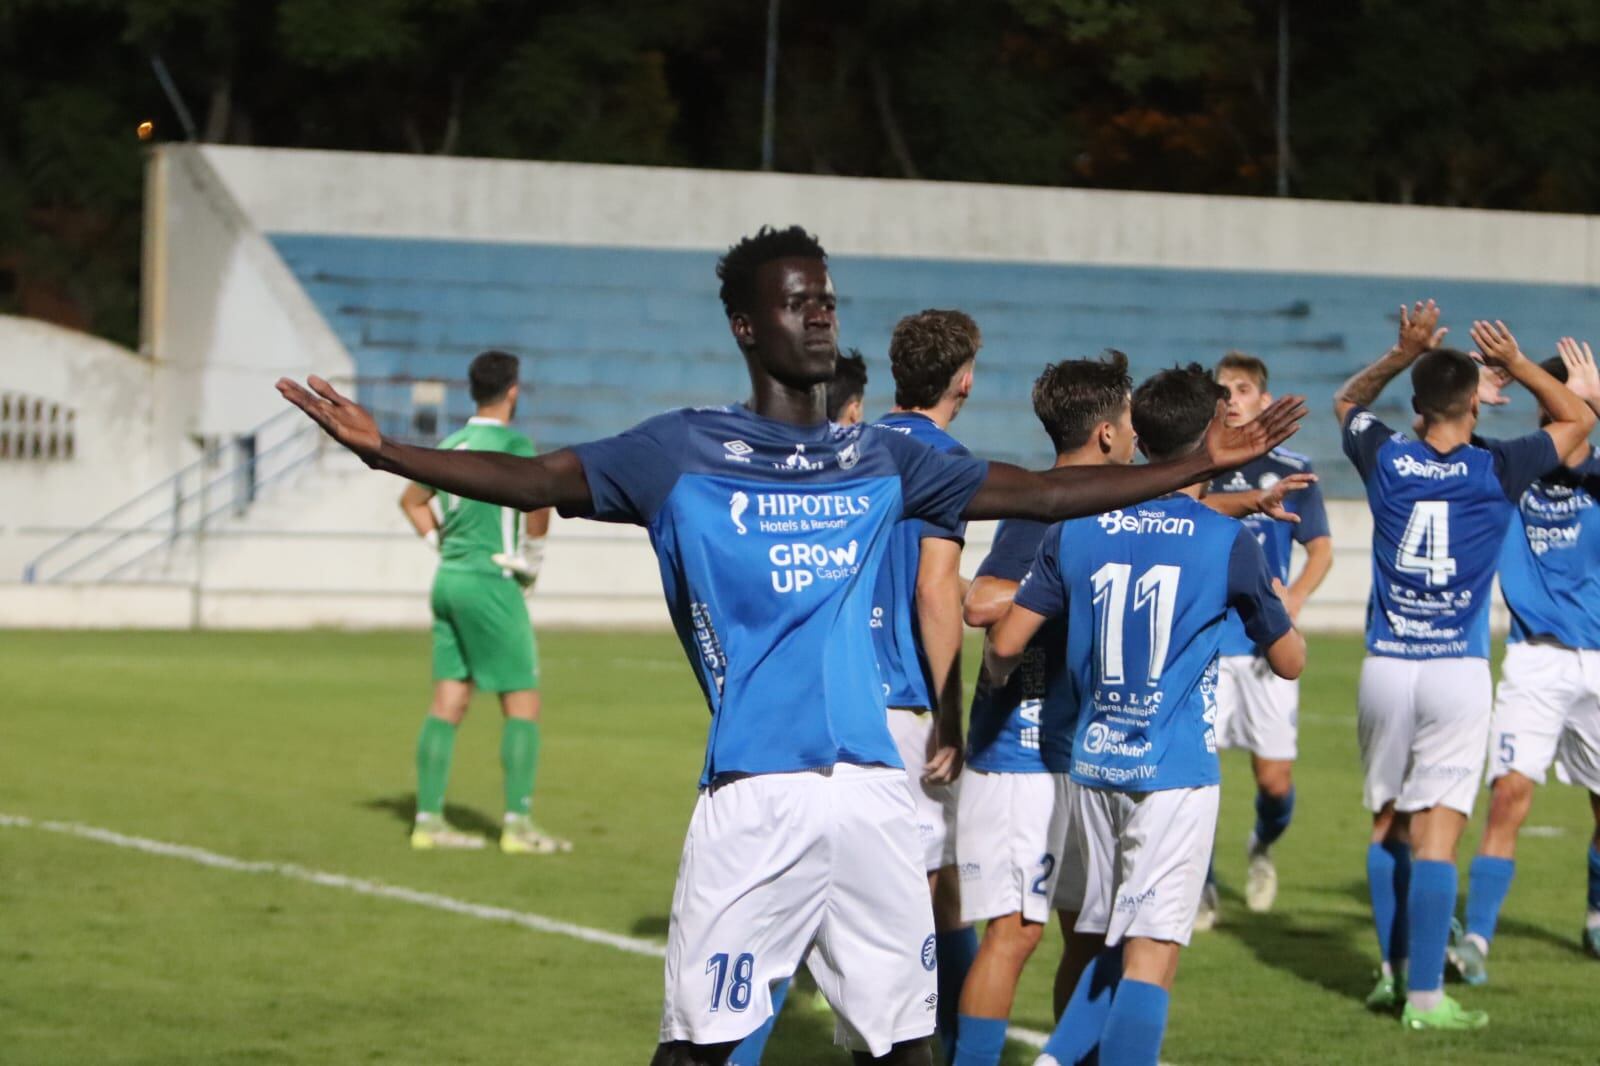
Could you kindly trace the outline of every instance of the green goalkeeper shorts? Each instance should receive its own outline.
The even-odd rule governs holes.
[[[539,681],[537,647],[524,598],[517,582],[498,575],[440,569],[435,576],[431,599],[433,618],[433,680],[471,681],[482,690],[498,693],[538,689]]]

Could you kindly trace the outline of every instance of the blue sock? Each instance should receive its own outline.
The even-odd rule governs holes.
[[[1369,844],[1367,867],[1372,911],[1382,960],[1391,963],[1404,958],[1408,949],[1405,906],[1410,884],[1410,851],[1406,844],[1391,842]]]
[[[772,1005],[772,1015],[756,1030],[739,1043],[727,1061],[727,1066],[759,1066],[766,1045],[785,1000],[790,984],[790,979],[785,979],[773,986],[771,993]]]
[[[1458,874],[1453,862],[1419,861],[1414,864],[1408,901],[1410,940],[1408,983],[1409,991],[1426,992],[1442,989],[1446,949],[1457,896]]]
[[[1465,911],[1467,932],[1481,936],[1486,943],[1493,940],[1499,914],[1512,883],[1515,867],[1514,860],[1480,855],[1473,858],[1469,868],[1469,893]]]
[[[960,995],[968,972],[977,954],[979,943],[976,928],[968,927],[936,935],[936,956],[938,971],[938,1005],[936,1015],[936,1028],[938,1037],[944,1049],[946,1062],[953,1062],[958,1035]]]
[[[1099,1045],[1102,1031],[1122,976],[1123,960],[1123,947],[1120,943],[1115,947],[1102,950],[1083,971],[1066,1008],[1043,1049],[1064,1066],[1070,1066],[1089,1061]]]
[[[1587,907],[1590,912],[1600,912],[1600,851],[1592,841],[1587,851]]]
[[[1169,996],[1160,986],[1130,979],[1122,981],[1115,994],[1101,1039],[1100,1062],[1107,1066],[1158,1066],[1159,1054],[1167,1019]]]
[[[1289,826],[1292,819],[1296,792],[1292,786],[1288,793],[1280,798],[1258,791],[1255,802],[1257,818],[1255,825],[1255,837],[1257,844],[1263,847],[1270,845],[1280,838]]]
[[[978,1017],[961,1014],[959,1018],[959,1033],[954,1058],[950,1061],[953,1066],[999,1066],[1003,1054],[1008,1024],[1007,1020]]]

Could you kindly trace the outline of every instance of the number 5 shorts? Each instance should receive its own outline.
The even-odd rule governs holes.
[[[772,1015],[771,988],[805,961],[837,1017],[836,1040],[851,1049],[884,1056],[895,1043],[926,1037],[933,1032],[937,998],[932,910],[912,803],[902,769],[840,764],[820,770],[748,776],[701,791],[686,836],[673,901],[667,951],[661,1040],[713,1044],[742,1040]]]
[[[1542,785],[1553,761],[1560,779],[1600,794],[1600,651],[1571,649],[1552,645],[1519,642],[1507,645],[1491,723],[1488,782],[1512,771]]]

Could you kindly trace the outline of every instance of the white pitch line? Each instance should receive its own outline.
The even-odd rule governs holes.
[[[635,955],[665,959],[665,944],[616,934],[527,912],[471,902],[378,881],[311,869],[295,864],[242,859],[200,848],[126,834],[80,823],[33,819],[25,816],[0,813],[0,827],[32,829],[75,837],[143,853],[178,859],[210,868],[250,874],[268,874],[315,885],[341,889],[368,896],[389,899],[483,920],[501,922],[610,947]],[[1042,1048],[1049,1034],[1014,1026],[1007,1031],[1010,1038],[1031,1047]]]

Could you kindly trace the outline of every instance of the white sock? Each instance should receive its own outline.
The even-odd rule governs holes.
[[[1489,942],[1484,939],[1481,935],[1473,933],[1467,933],[1465,939],[1476,945],[1480,952],[1486,957],[1489,952]]]
[[[1429,991],[1408,991],[1407,998],[1409,1005],[1422,1012],[1427,1012],[1436,1008],[1442,1001],[1444,994],[1442,988]]]
[[[1587,912],[1586,921],[1586,928],[1591,929],[1600,928],[1600,911],[1591,910]]]
[[[1381,963],[1381,973],[1384,978],[1394,978],[1394,971],[1390,962],[1386,960]]]

